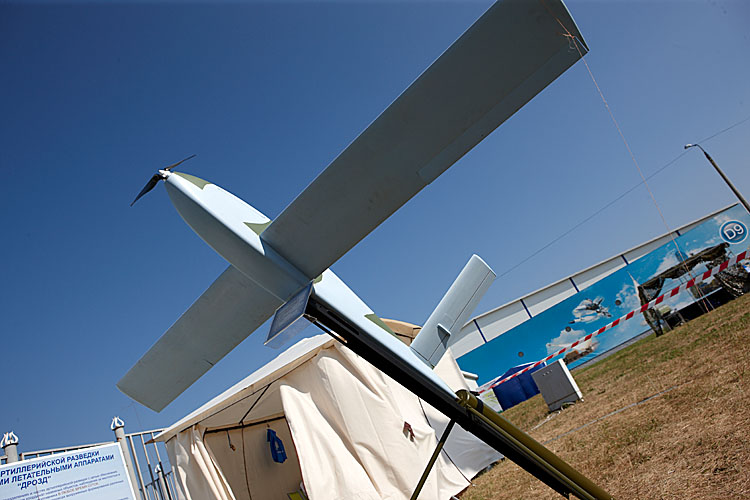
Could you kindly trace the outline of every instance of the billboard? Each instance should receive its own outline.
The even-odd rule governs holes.
[[[687,281],[698,274],[748,249],[750,242],[748,235],[750,216],[742,206],[736,205],[717,214],[606,277],[570,296],[555,305],[458,358],[461,369],[479,374],[479,383],[484,384],[514,366],[540,360],[565,347],[646,303],[662,293]],[[569,367],[574,368],[645,332],[654,331],[661,333],[669,318],[690,307],[710,308],[710,304],[704,304],[720,294],[739,295],[750,289],[750,278],[747,259],[738,265],[732,266],[689,290],[667,298],[654,310],[649,311],[577,346],[563,355]]]
[[[71,451],[7,464],[0,466],[0,500],[54,500],[58,499],[95,500],[107,499],[114,500],[135,500],[129,477],[126,470],[120,444],[114,443]]]

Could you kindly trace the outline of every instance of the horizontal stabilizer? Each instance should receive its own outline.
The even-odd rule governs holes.
[[[310,279],[314,279],[428,184],[435,179],[541,91],[587,52],[579,31],[562,2],[558,0],[530,1],[498,1],[449,48],[342,152],[261,234],[261,239]]]
[[[482,297],[496,277],[491,268],[477,255],[473,255],[449,289],[411,344],[411,348],[432,366],[435,366],[445,353],[446,349],[460,338],[460,331],[462,327],[469,319]]]
[[[178,396],[269,318],[282,302],[249,279],[234,267],[230,265],[217,279],[165,333],[116,385],[125,394],[155,411],[160,411]]]

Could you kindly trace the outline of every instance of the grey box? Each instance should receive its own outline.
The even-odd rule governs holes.
[[[582,394],[580,390],[563,360],[559,360],[547,366],[532,373],[532,377],[547,404],[550,411],[554,411],[560,409],[564,403],[573,402],[582,399]]]

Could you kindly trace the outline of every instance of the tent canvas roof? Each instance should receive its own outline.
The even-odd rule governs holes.
[[[265,393],[265,389],[282,377],[297,368],[321,350],[329,347],[336,341],[326,334],[322,334],[313,337],[302,339],[268,363],[171,426],[155,437],[155,441],[167,441],[178,433],[198,423],[206,427],[219,427],[227,425],[235,425],[244,420],[247,411],[245,406],[236,404],[250,397],[257,398],[251,406],[254,411],[253,420],[279,415],[283,412],[279,396],[272,393],[264,400],[260,401]]]

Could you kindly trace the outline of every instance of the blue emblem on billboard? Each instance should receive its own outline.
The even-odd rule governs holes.
[[[723,240],[731,244],[735,244],[740,243],[746,239],[748,230],[745,224],[736,220],[732,220],[724,223],[720,228],[720,235]]]

